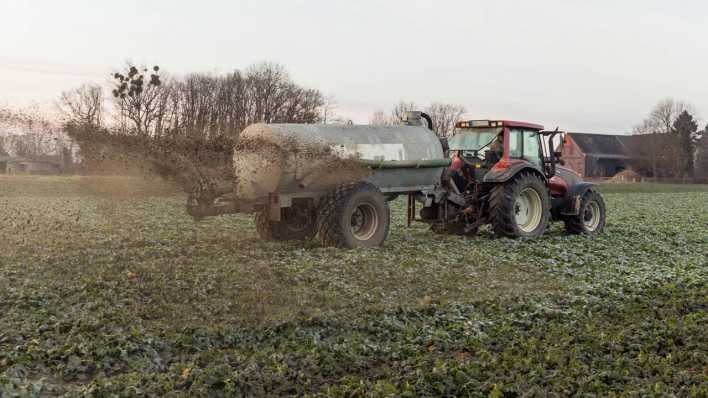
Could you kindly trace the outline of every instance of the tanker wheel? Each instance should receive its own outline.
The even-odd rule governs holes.
[[[594,190],[590,189],[583,196],[581,200],[579,214],[575,216],[565,216],[564,221],[567,234],[583,234],[595,236],[601,233],[604,229],[606,218],[606,210],[604,201],[600,193]]]
[[[319,207],[319,238],[322,245],[346,248],[373,247],[382,245],[388,235],[390,220],[390,211],[386,199],[374,185],[364,182],[358,182],[341,186],[323,197]]]
[[[521,238],[535,238],[541,236],[546,230],[550,216],[550,198],[544,180],[533,173],[523,172],[511,180],[493,187],[490,196],[490,213],[491,223],[496,237]]]
[[[262,239],[267,240],[287,241],[290,240],[309,241],[317,234],[317,218],[314,209],[304,206],[293,206],[282,210],[281,217],[281,221],[270,221],[265,213],[257,213],[255,217],[255,221],[257,233]]]

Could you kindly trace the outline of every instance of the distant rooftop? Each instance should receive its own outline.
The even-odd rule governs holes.
[[[595,134],[575,133],[568,133],[571,137],[581,149],[584,153],[589,154],[623,155],[626,155],[626,149],[620,136],[614,135]]]

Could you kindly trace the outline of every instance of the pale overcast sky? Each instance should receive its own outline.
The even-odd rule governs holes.
[[[668,1],[642,0],[427,1],[245,0],[157,1],[141,0],[0,0],[0,103],[24,103],[30,100],[51,101],[62,91],[88,81],[105,82],[110,71],[128,59],[137,63],[156,64],[177,75],[195,71],[225,72],[267,59],[285,65],[297,82],[336,96],[340,115],[365,124],[376,109],[388,109],[400,99],[426,104],[435,101],[463,104],[470,117],[520,119],[575,131],[617,133],[629,131],[660,98],[672,97],[693,103],[701,116],[708,115],[708,2],[696,0]]]

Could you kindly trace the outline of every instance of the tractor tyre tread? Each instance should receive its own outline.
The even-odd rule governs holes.
[[[264,240],[275,241],[309,241],[317,234],[317,224],[315,221],[304,229],[296,232],[289,229],[286,220],[276,221],[271,221],[264,213],[260,212],[256,214],[255,219],[256,230],[260,238]]]
[[[275,223],[270,221],[266,215],[262,212],[258,212],[255,216],[255,224],[257,233],[261,239],[269,241],[274,240],[280,240],[277,229],[275,227]]]
[[[595,236],[601,233],[604,228],[606,221],[606,209],[604,201],[600,193],[593,189],[588,189],[583,195],[581,199],[580,210],[579,214],[575,216],[568,216],[564,217],[565,230],[567,234],[575,234],[573,235],[582,234]],[[585,206],[594,199],[598,204],[600,209],[600,223],[595,231],[588,231],[584,223],[583,217]]]
[[[341,216],[346,210],[350,197],[355,194],[361,192],[371,192],[382,196],[382,203],[385,210],[387,219],[384,226],[385,230],[384,235],[384,239],[388,235],[390,222],[390,215],[388,203],[378,189],[374,185],[364,182],[355,182],[342,185],[322,197],[318,210],[319,214],[318,221],[318,231],[320,243],[326,247],[332,246],[342,248],[350,247],[347,241],[341,220]]]
[[[550,199],[546,185],[540,177],[531,172],[522,172],[511,180],[493,187],[490,194],[490,204],[489,213],[493,231],[496,237],[505,237],[514,239],[523,237],[534,238],[542,235],[545,231],[548,225],[550,217]],[[542,197],[542,208],[541,225],[533,236],[526,236],[518,229],[514,213],[514,208],[516,201],[516,197],[520,192],[522,187],[534,184]]]

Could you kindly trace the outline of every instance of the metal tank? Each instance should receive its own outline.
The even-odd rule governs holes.
[[[421,126],[406,125],[398,126],[289,124],[255,124],[246,128],[239,137],[239,144],[234,152],[235,194],[239,199],[256,200],[274,194],[296,197],[326,190],[343,183],[363,180],[372,183],[384,194],[393,195],[400,193],[432,189],[439,183],[442,172],[450,161],[445,157],[440,140],[432,130]]]

